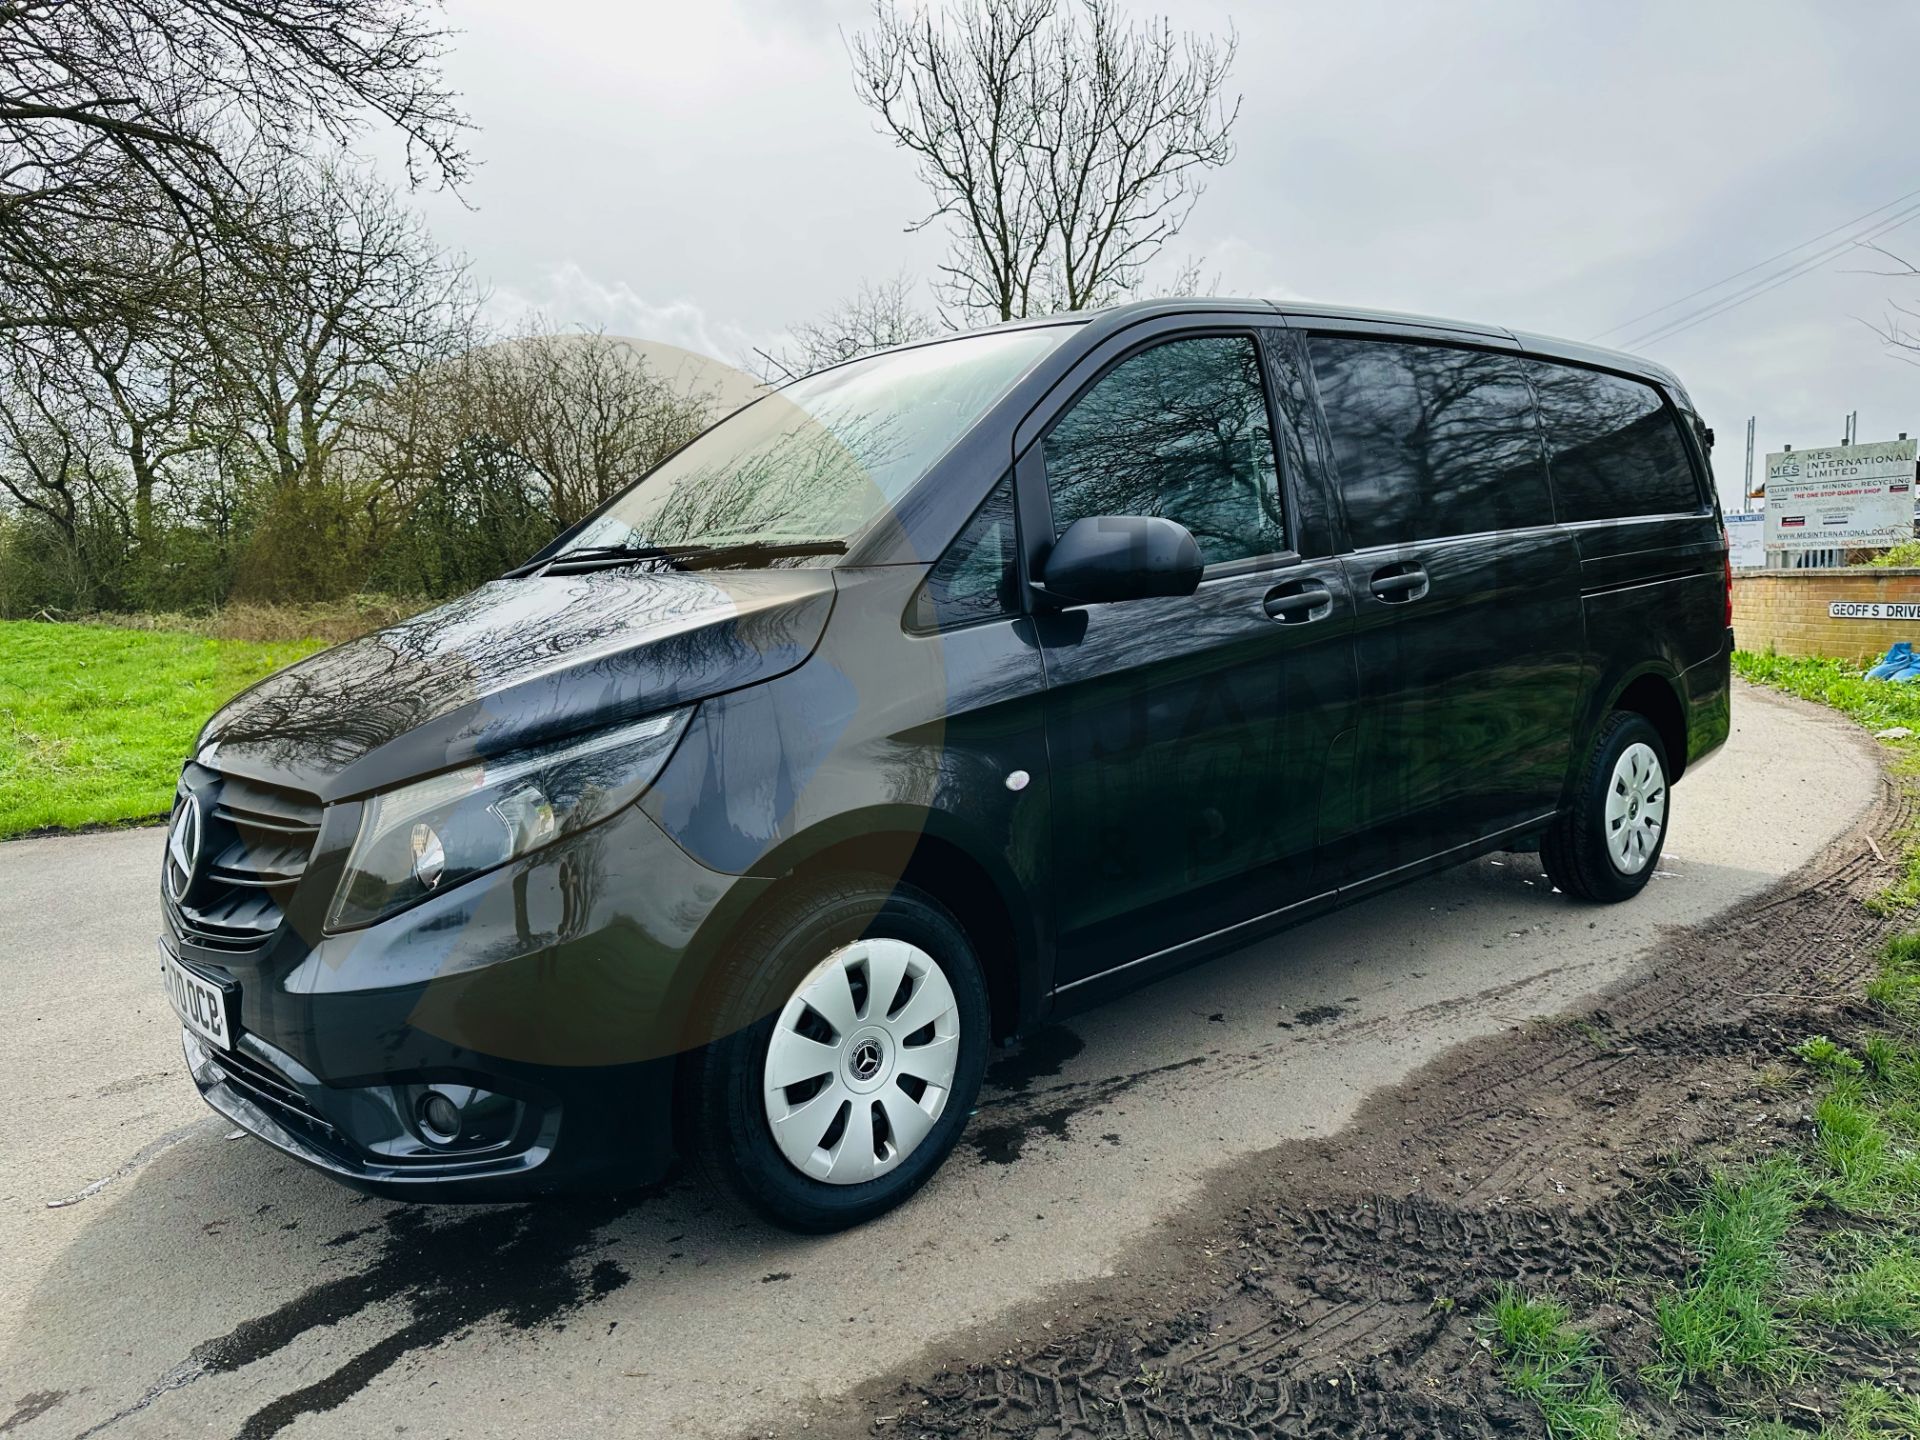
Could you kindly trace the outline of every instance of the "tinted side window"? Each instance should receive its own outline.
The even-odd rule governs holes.
[[[1549,447],[1553,485],[1562,520],[1573,521],[1620,518],[1633,515],[1696,511],[1701,503],[1692,466],[1674,415],[1651,386],[1621,377],[1547,362],[1529,361],[1529,366],[1539,399]]]
[[[1313,337],[1309,350],[1330,433],[1351,539],[1355,548],[1546,524],[1554,520],[1531,395],[1514,359],[1497,353],[1390,341]]]
[[[919,629],[944,628],[1013,614],[1018,610],[1015,513],[1012,477],[1003,478],[931,570],[915,596],[912,624]]]
[[[1173,340],[1127,358],[1096,383],[1050,431],[1042,443],[1055,530],[1092,515],[1161,515],[1183,524],[1194,534],[1204,560],[1213,564],[1287,549],[1273,442],[1257,346],[1250,336],[1230,335]]]

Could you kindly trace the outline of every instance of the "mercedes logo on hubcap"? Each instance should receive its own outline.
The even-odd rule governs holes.
[[[871,1039],[864,1039],[855,1046],[849,1056],[849,1069],[854,1079],[861,1081],[871,1080],[879,1072],[882,1062],[882,1054],[879,1044]]]
[[[176,903],[181,903],[192,881],[202,842],[201,810],[197,796],[188,793],[175,815],[167,839],[163,883],[168,897]]]

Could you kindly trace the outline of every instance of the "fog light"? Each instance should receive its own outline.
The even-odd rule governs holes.
[[[448,1096],[437,1091],[428,1091],[419,1100],[417,1116],[422,1129],[431,1140],[448,1144],[458,1138],[460,1129],[460,1110]]]

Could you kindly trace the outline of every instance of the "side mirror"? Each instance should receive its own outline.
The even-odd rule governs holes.
[[[1165,517],[1103,516],[1077,519],[1062,533],[1044,560],[1039,586],[1045,594],[1067,603],[1100,603],[1153,597],[1190,595],[1199,587],[1203,563],[1196,541],[1187,528]]]

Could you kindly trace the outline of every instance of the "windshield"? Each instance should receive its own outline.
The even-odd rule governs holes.
[[[991,404],[1068,332],[1063,325],[968,336],[853,362],[795,382],[732,416],[670,458],[570,540],[568,550],[597,546],[711,546],[846,541],[900,498]]]

